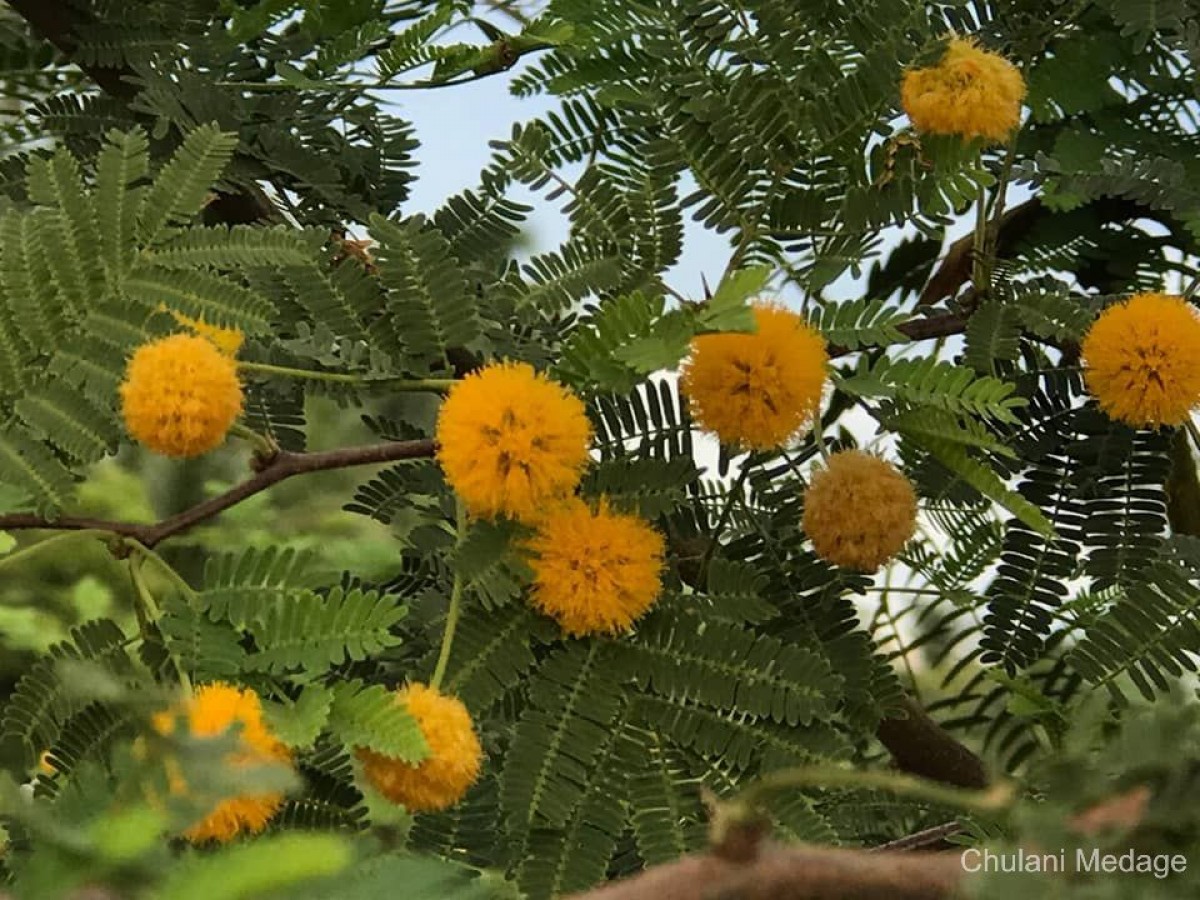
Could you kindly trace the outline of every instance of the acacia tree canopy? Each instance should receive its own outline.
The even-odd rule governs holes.
[[[0,622],[2,889],[19,898],[529,898],[667,898],[1196,897],[1200,884],[1198,665],[1200,374],[1196,88],[1200,5],[1158,0],[610,0],[12,0],[0,13],[0,529],[13,537],[0,574],[40,616],[71,629],[41,645]],[[447,103],[440,127],[458,129],[455,95],[482,78],[551,100],[553,112],[514,121],[474,185],[423,216],[408,201],[423,162],[421,135],[391,98],[432,90]],[[715,284],[675,274],[686,239],[703,228],[728,246]],[[559,247],[530,254],[520,240],[538,206],[562,212],[570,231]]]

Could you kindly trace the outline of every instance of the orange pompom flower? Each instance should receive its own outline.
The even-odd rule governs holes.
[[[852,570],[873,572],[899,552],[915,531],[917,507],[916,494],[907,477],[888,462],[859,450],[848,450],[831,455],[825,468],[815,471],[804,497],[803,529],[813,543],[816,554],[830,563]]]
[[[526,363],[503,362],[487,366],[455,384],[443,404],[437,422],[438,458],[448,481],[473,514],[485,516],[507,515],[519,519],[531,519],[548,503],[569,496],[577,486],[588,458],[591,430],[582,401],[569,390],[539,373]]]
[[[547,513],[526,545],[533,555],[531,562],[534,576],[530,597],[533,606],[558,621],[563,630],[574,636],[623,631],[650,609],[660,593],[665,547],[663,536],[639,517],[610,511],[604,500],[594,510],[582,501],[576,499]]]
[[[702,429],[716,434],[723,443],[745,449],[772,449],[785,443],[809,425],[818,411],[827,377],[828,355],[823,337],[797,314],[773,305],[757,304],[753,310],[757,331],[750,333],[724,333],[698,336],[693,342],[691,355],[682,368],[681,387],[694,417]]]
[[[385,797],[415,813],[442,810],[459,802],[481,772],[482,747],[474,729],[469,712],[460,700],[421,683],[413,683],[397,691],[396,698],[416,720],[428,747],[429,755],[416,765],[364,748],[357,748],[356,755],[363,765],[363,773],[369,783]]]
[[[185,722],[190,736],[196,738],[209,738],[223,735],[236,724],[240,726],[239,739],[241,747],[228,761],[233,765],[293,764],[291,754],[287,747],[270,733],[264,723],[260,699],[253,690],[241,689],[226,683],[216,682],[200,686],[180,709],[157,714],[153,722],[160,733],[169,734],[178,715]],[[213,840],[225,844],[241,833],[260,833],[284,802],[280,793],[265,793],[226,798],[218,803],[211,812],[184,832],[184,836],[194,844]],[[176,790],[187,789],[177,777],[172,777]]]
[[[1200,319],[1195,308],[1180,297],[1146,292],[1109,307],[1095,321],[1082,343],[1081,350],[1086,385],[1107,415],[1134,427],[1176,426],[1183,424],[1200,401]]]
[[[176,334],[141,346],[131,357],[120,390],[123,416],[130,435],[153,451],[172,457],[195,457],[218,447],[242,410],[243,394],[235,362],[208,339],[194,335]]]
[[[999,54],[980,49],[973,39],[952,38],[941,61],[934,66],[909,70],[904,76],[901,87],[902,106],[917,130],[934,134],[957,135],[967,139],[982,137],[992,142],[1004,142],[1018,124],[1026,87],[1019,69]]]

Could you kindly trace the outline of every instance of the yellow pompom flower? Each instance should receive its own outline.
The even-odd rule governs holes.
[[[749,333],[724,333],[698,336],[692,343],[692,351],[681,372],[681,388],[700,427],[717,435],[723,443],[744,449],[772,449],[785,443],[809,425],[819,408],[827,376],[828,355],[823,337],[797,314],[775,305],[757,304],[753,310],[757,331]]]
[[[240,749],[228,759],[231,765],[293,764],[291,754],[287,747],[270,733],[263,720],[261,702],[254,691],[219,682],[202,685],[179,709],[156,714],[153,725],[163,734],[170,734],[178,717],[185,723],[191,738],[210,738],[224,735],[236,723],[240,726],[239,737]],[[211,812],[184,832],[184,837],[195,844],[213,840],[224,844],[242,833],[260,833],[283,803],[283,795],[277,792],[226,798],[218,803]],[[177,773],[171,777],[173,791],[184,791],[186,787]]]
[[[412,683],[396,692],[396,702],[402,704],[416,721],[428,747],[428,756],[416,765],[365,748],[358,748],[355,752],[363,767],[363,773],[369,783],[385,797],[414,813],[443,810],[457,803],[477,779],[481,771],[482,747],[474,729],[469,712],[460,700],[421,683]]]
[[[875,571],[899,552],[915,531],[917,505],[915,492],[907,477],[888,462],[859,450],[848,450],[831,455],[825,468],[816,471],[805,494],[804,502],[803,527],[819,557],[840,567],[869,573]]]
[[[242,410],[243,396],[235,362],[208,339],[192,335],[177,334],[140,346],[130,359],[120,391],[123,417],[130,435],[153,451],[172,457],[195,457],[218,447]]]
[[[549,511],[539,524],[537,533],[527,541],[534,578],[529,596],[533,607],[555,619],[565,632],[574,636],[622,632],[652,607],[660,592],[666,542],[658,532],[639,517],[610,511],[602,500],[595,510],[578,499]]]
[[[238,353],[244,342],[244,333],[238,328],[226,328],[210,324],[199,318],[192,318],[172,310],[168,310],[174,319],[197,334],[210,340],[226,355],[232,357]]]
[[[455,384],[443,404],[437,422],[438,458],[448,481],[472,514],[486,516],[506,515],[519,519],[533,519],[545,504],[570,496],[579,482],[588,456],[591,430],[582,401],[570,391],[524,363],[505,362],[487,366]]]
[[[1135,427],[1177,426],[1183,424],[1200,401],[1200,319],[1195,308],[1179,297],[1146,292],[1109,307],[1095,321],[1081,345],[1086,385],[1109,417]]]
[[[1019,122],[1022,102],[1026,93],[1026,87],[1019,69],[1002,56],[979,48],[973,39],[952,38],[940,63],[934,66],[909,70],[904,76],[901,87],[902,106],[917,130],[934,134],[958,135],[967,139],[981,137],[993,142],[1004,142]]]

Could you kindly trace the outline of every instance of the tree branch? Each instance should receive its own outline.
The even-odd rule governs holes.
[[[252,477],[225,492],[156,523],[135,523],[79,517],[66,517],[51,519],[24,513],[0,515],[0,530],[74,530],[93,529],[135,539],[148,548],[215,516],[250,497],[294,476],[314,472],[434,456],[435,444],[431,438],[409,441],[393,442],[312,453],[280,452]]]
[[[896,327],[910,341],[926,340],[960,334],[965,331],[969,315],[957,313],[949,313],[943,315],[913,319]],[[836,345],[830,345],[828,351],[830,358],[835,358],[856,351]]]
[[[971,789],[982,789],[988,785],[987,772],[980,758],[946,731],[912,698],[905,696],[903,703],[903,714],[882,720],[876,730],[876,736],[889,752],[898,768],[906,772],[943,783]]]
[[[869,852],[873,853],[924,850],[936,846],[945,844],[945,839],[963,832],[963,825],[957,821],[952,821],[925,829],[872,848]]]
[[[97,65],[86,65],[76,62],[74,57],[78,47],[76,36],[86,25],[80,10],[73,8],[64,0],[9,0],[9,5],[40,34],[81,69],[106,93],[118,99],[130,99],[138,93],[138,87],[125,79],[133,74],[131,70]]]
[[[800,846],[767,845],[750,862],[738,863],[713,854],[692,856],[574,896],[570,900],[756,900],[860,900],[877,897],[889,900],[939,900],[952,897],[964,875],[958,854],[871,851]]]

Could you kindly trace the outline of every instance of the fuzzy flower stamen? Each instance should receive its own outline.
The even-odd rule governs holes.
[[[1086,385],[1108,416],[1136,428],[1182,425],[1200,402],[1200,317],[1194,307],[1179,297],[1146,292],[1107,308],[1093,324],[1081,345]]]
[[[973,39],[952,38],[942,59],[935,66],[909,70],[904,76],[901,87],[902,106],[916,130],[932,134],[957,135],[966,139],[983,138],[991,142],[1005,142],[1019,122],[1022,102],[1027,91],[1020,70],[1001,55],[978,48]]]
[[[611,511],[603,501],[595,510],[577,499],[545,515],[535,536],[526,543],[533,556],[531,566],[535,574],[530,597],[533,606],[558,622],[565,632],[574,636],[622,632],[650,609],[660,593],[665,547],[662,535],[639,517]]]
[[[130,360],[120,390],[123,416],[130,435],[150,449],[167,456],[185,458],[199,456],[220,446],[243,407],[243,394],[235,362],[207,338],[194,335],[177,334],[140,346]]]
[[[457,382],[442,405],[437,423],[438,458],[448,481],[473,515],[489,517],[500,515],[527,520],[535,518],[547,504],[571,495],[579,481],[588,458],[591,430],[582,401],[574,393],[523,363],[492,364]]]
[[[818,411],[827,377],[828,354],[823,336],[796,314],[778,306],[759,304],[754,307],[755,332],[702,335],[693,340],[691,355],[681,370],[681,389],[700,428],[715,434],[723,443],[742,449],[774,449],[806,430]]]
[[[859,450],[847,450],[832,455],[824,469],[818,469],[812,477],[804,499],[803,527],[819,557],[835,565],[852,570],[871,573],[898,554],[915,530],[917,506],[915,491],[907,478],[890,463]]]

